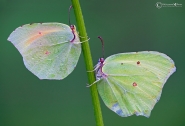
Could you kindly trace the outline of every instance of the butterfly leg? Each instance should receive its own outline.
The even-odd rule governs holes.
[[[93,67],[95,68],[91,71],[86,71],[89,72],[94,72],[95,71],[100,67],[97,65]]]
[[[78,37],[82,38],[86,38],[84,37],[79,35],[79,32],[77,32],[78,34],[77,33]],[[88,37],[88,36],[87,35],[87,37]]]
[[[97,80],[91,84],[87,84],[86,88],[87,87],[89,87],[93,85],[99,81],[101,79],[99,79]]]
[[[74,42],[74,44],[80,44],[86,42],[90,40],[90,38],[87,39],[87,40],[80,42]]]

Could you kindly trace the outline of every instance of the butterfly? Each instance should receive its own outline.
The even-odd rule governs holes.
[[[77,33],[75,25],[71,25],[69,26],[65,24],[61,23],[35,23],[31,24],[27,24],[20,27],[19,27],[12,32],[8,38],[8,40],[12,42],[12,43],[18,50],[22,56],[26,68],[39,78],[42,79],[54,79],[59,80],[63,79],[69,75],[74,69],[76,66],[80,56],[81,52],[81,44],[78,33]],[[69,24],[71,24],[70,21],[70,11],[72,7],[72,4],[69,8]]]
[[[120,53],[112,55],[105,59],[104,58],[100,58],[97,65],[95,66],[96,76],[96,80],[93,84],[97,83],[97,88],[100,95],[106,106],[117,114],[122,117],[126,117],[135,114],[138,116],[140,115],[142,116],[149,117],[152,109],[153,109],[155,104],[159,101],[160,97],[161,97],[162,89],[167,80],[176,70],[173,60],[165,54],[154,51],[142,51],[140,52]],[[103,44],[103,38],[99,37],[102,42]]]
[[[63,79],[71,73],[74,69],[75,68],[81,53],[81,47],[80,43],[81,43],[78,35],[76,31],[76,27],[74,25],[70,25],[70,26],[60,23],[34,23],[32,24],[27,24],[17,28],[16,30],[12,32],[8,38],[8,40],[12,42],[12,43],[18,50],[19,51],[23,58],[24,63],[27,69],[29,70],[40,79],[56,79],[58,80]]]

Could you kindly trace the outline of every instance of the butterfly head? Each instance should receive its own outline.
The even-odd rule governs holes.
[[[76,28],[75,25],[70,25],[70,29],[74,32]]]
[[[102,63],[103,65],[104,61],[104,58],[99,58],[98,62]]]

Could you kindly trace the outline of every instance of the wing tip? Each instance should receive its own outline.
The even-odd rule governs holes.
[[[10,40],[10,36],[6,39],[11,42]]]
[[[11,42],[12,42],[12,36],[14,33],[16,29],[8,36],[7,40]]]

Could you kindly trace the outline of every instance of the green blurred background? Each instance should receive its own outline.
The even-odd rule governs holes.
[[[185,1],[183,0],[144,1],[122,0],[80,0],[88,35],[90,38],[90,45],[94,64],[96,64],[101,54],[101,44],[97,36],[101,35],[105,42],[105,53],[106,57],[117,53],[126,52],[144,51],[149,50],[162,52],[170,56],[175,62],[177,70],[169,79],[164,87],[161,98],[154,108],[149,118],[133,116],[125,118],[120,117],[108,109],[101,100],[101,105],[105,126],[134,126],[138,125],[147,126],[185,126],[185,65]],[[93,108],[89,88],[86,88],[87,78],[83,56],[80,57],[77,67],[68,77],[61,81],[40,80],[25,68],[21,56],[17,50],[7,39],[10,33],[16,28],[24,24],[36,22],[59,22],[68,24],[68,9],[71,4],[71,0],[15,0],[0,0],[0,88],[0,126],[95,126],[95,121],[93,113]],[[182,7],[169,7],[158,9],[155,6],[156,2],[169,3],[177,3],[182,4]],[[72,10],[71,17],[71,22],[76,24],[74,14]]]

